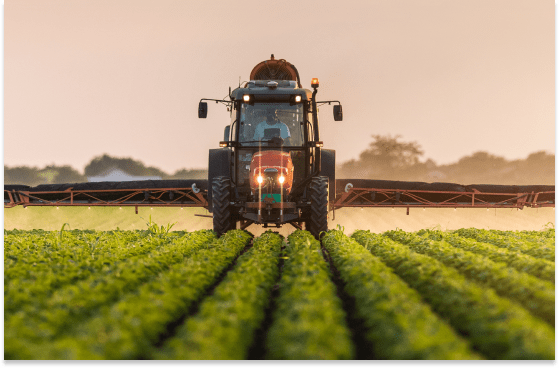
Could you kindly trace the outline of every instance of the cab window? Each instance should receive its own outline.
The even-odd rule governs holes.
[[[291,105],[288,103],[255,103],[254,105],[242,104],[240,114],[240,123],[239,142],[243,143],[248,146],[268,145],[272,139],[281,138],[284,146],[302,146],[304,142],[303,133],[304,111],[304,104]]]

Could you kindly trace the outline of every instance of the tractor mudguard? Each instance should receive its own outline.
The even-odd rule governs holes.
[[[219,149],[210,149],[209,152],[208,180],[208,189],[207,196],[208,206],[208,210],[211,214],[212,210],[212,182],[215,177],[231,177],[231,150],[228,148],[221,148]]]
[[[321,169],[320,176],[325,176],[329,178],[329,201],[335,201],[336,192],[335,161],[335,150],[325,149],[321,149]]]

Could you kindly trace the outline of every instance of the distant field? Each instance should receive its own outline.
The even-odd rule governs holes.
[[[522,210],[510,209],[430,209],[410,208],[410,215],[406,215],[406,210],[401,208],[393,209],[388,208],[376,209],[369,208],[361,209],[346,208],[336,211],[334,221],[331,212],[329,227],[334,229],[338,225],[343,226],[348,233],[361,229],[382,232],[398,228],[407,231],[416,231],[428,228],[438,228],[442,230],[450,230],[472,227],[482,229],[511,230],[540,230],[555,223],[555,208],[542,208],[538,209],[526,208]],[[154,222],[161,225],[177,222],[172,230],[192,231],[212,228],[212,218],[193,216],[197,214],[210,215],[206,210],[199,208],[139,208],[139,214],[135,214],[134,207],[108,207],[104,208],[70,207],[27,207],[29,208],[18,207],[4,210],[4,228],[10,230],[14,229],[29,230],[37,229],[50,230],[59,230],[64,223],[69,223],[70,229],[113,230],[142,230],[147,228],[146,223],[151,215]],[[259,226],[253,225],[247,229],[257,236],[265,230]],[[279,232],[286,237],[294,230],[292,226],[286,225]]]
[[[147,228],[146,224],[151,214],[153,222],[162,225],[170,223],[177,223],[171,230],[182,230],[191,231],[201,229],[208,229],[212,227],[212,219],[195,216],[193,214],[208,214],[204,209],[196,208],[153,208],[139,208],[136,215],[133,207],[94,207],[90,209],[86,207],[37,207],[4,209],[4,223],[5,229],[31,230],[35,229],[52,230],[59,230],[64,223],[68,223],[71,229],[92,230],[103,231],[120,229],[121,230],[143,230]]]

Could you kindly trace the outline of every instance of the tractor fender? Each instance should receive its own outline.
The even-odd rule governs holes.
[[[325,176],[329,178],[329,201],[334,201],[336,193],[336,181],[335,170],[336,166],[335,159],[335,150],[325,149],[321,149],[321,169],[320,176]]]
[[[207,195],[208,207],[208,211],[212,213],[212,183],[214,178],[219,177],[224,177],[231,178],[231,149],[227,148],[221,148],[217,149],[210,149],[209,152],[208,180],[208,190]]]

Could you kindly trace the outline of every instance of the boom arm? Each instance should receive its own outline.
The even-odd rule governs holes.
[[[119,182],[102,182],[67,184],[40,185],[36,187],[31,187],[20,185],[4,185],[4,208],[9,208],[20,205],[27,206],[135,206],[137,211],[137,207],[207,207],[207,180],[147,180],[145,181]]]
[[[337,179],[336,184],[337,192],[334,200],[329,203],[330,210],[346,207],[409,207],[452,208],[502,208],[555,207],[555,187],[551,185],[518,186],[508,185],[462,185],[450,183],[433,183],[354,179]],[[208,207],[207,196],[208,180],[149,180],[130,182],[107,182],[43,185],[32,187],[21,185],[6,185],[4,189],[4,207],[9,208],[20,205],[27,206],[126,206],[141,207]]]
[[[331,206],[335,209],[343,207],[409,207],[459,208],[512,208],[533,207],[555,207],[555,187],[548,185],[516,186],[512,185],[489,185],[485,184],[473,185],[462,185],[450,183],[436,183],[351,179],[341,179],[336,181],[336,186],[340,190]]]

